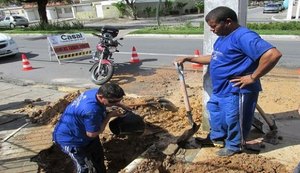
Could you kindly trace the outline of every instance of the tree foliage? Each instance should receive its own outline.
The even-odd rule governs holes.
[[[137,11],[136,4],[136,0],[125,0],[125,1],[127,5],[130,9],[132,15],[135,21],[136,19],[137,21]]]
[[[120,17],[124,17],[124,16],[126,12],[126,4],[124,2],[120,1],[116,3],[111,4],[116,7],[120,13]]]
[[[203,1],[199,1],[195,3],[195,4],[196,9],[197,7],[198,13],[204,12],[204,2]]]

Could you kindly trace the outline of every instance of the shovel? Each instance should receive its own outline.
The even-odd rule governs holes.
[[[177,140],[177,145],[181,147],[184,147],[186,143],[198,130],[200,126],[195,123],[192,116],[192,113],[188,97],[187,92],[184,75],[183,68],[184,67],[176,62],[175,61],[175,65],[177,69],[179,76],[180,81],[181,89],[183,93],[184,100],[186,111],[186,115],[191,126],[191,128],[185,131],[184,132]]]
[[[263,141],[271,144],[275,145],[279,143],[279,139],[282,139],[282,137],[277,135],[278,131],[277,125],[276,125],[275,121],[267,116],[261,107],[257,104],[256,103],[256,108],[262,117],[266,122],[270,129],[270,131],[265,134],[264,139]]]

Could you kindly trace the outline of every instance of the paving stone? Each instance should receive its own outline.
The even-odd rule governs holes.
[[[46,104],[49,102],[54,102],[66,95],[68,93],[51,89],[32,86],[20,86],[2,82],[0,80],[0,125],[1,123],[0,132],[0,173],[26,173],[24,172],[32,173],[37,172],[37,167],[36,163],[30,162],[30,158],[35,155],[41,150],[49,147],[52,143],[51,139],[52,139],[51,135],[53,127],[51,126],[42,126],[30,123],[26,126],[20,129],[21,126],[27,123],[25,115],[15,113],[16,110],[27,104],[23,101],[26,99],[32,100],[41,99],[41,102],[33,102],[36,104]],[[1,140],[8,138],[6,137],[11,136],[5,141]]]

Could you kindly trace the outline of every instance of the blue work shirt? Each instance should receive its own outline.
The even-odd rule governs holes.
[[[99,102],[96,98],[96,96],[98,89],[92,89],[83,93],[66,107],[66,108],[56,126],[53,133],[53,140],[62,146],[70,146],[79,147],[86,146],[93,138],[88,137],[85,132],[97,132],[100,130],[102,122],[106,115],[106,107]]]
[[[234,87],[230,80],[237,76],[242,76],[252,74],[258,66],[259,60],[260,58],[265,52],[274,47],[269,43],[264,40],[256,33],[244,27],[239,27],[233,32],[226,36],[220,36],[216,41],[213,46],[214,50],[212,54],[210,65],[210,74],[212,82],[213,89],[213,93],[219,96],[227,96],[233,93],[246,93],[257,92],[261,91],[261,85],[259,80],[256,80],[255,83],[248,85],[241,89],[238,87],[240,86]]]

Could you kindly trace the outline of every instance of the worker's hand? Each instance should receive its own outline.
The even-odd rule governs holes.
[[[246,86],[247,85],[251,84],[255,82],[255,79],[252,78],[251,75],[248,75],[244,76],[238,76],[233,78],[235,79],[232,79],[229,81],[235,84],[232,86],[239,86],[237,87],[242,88]]]
[[[116,117],[120,117],[124,116],[125,112],[123,110],[117,109],[118,110],[113,110],[107,113],[107,116],[111,117],[109,118]]]
[[[175,61],[173,62],[175,63],[179,63],[177,64],[182,65],[186,60],[187,62],[187,58],[185,57],[177,57]]]
[[[118,103],[115,105],[125,110],[126,111],[132,111],[132,109],[126,105],[121,103]]]

